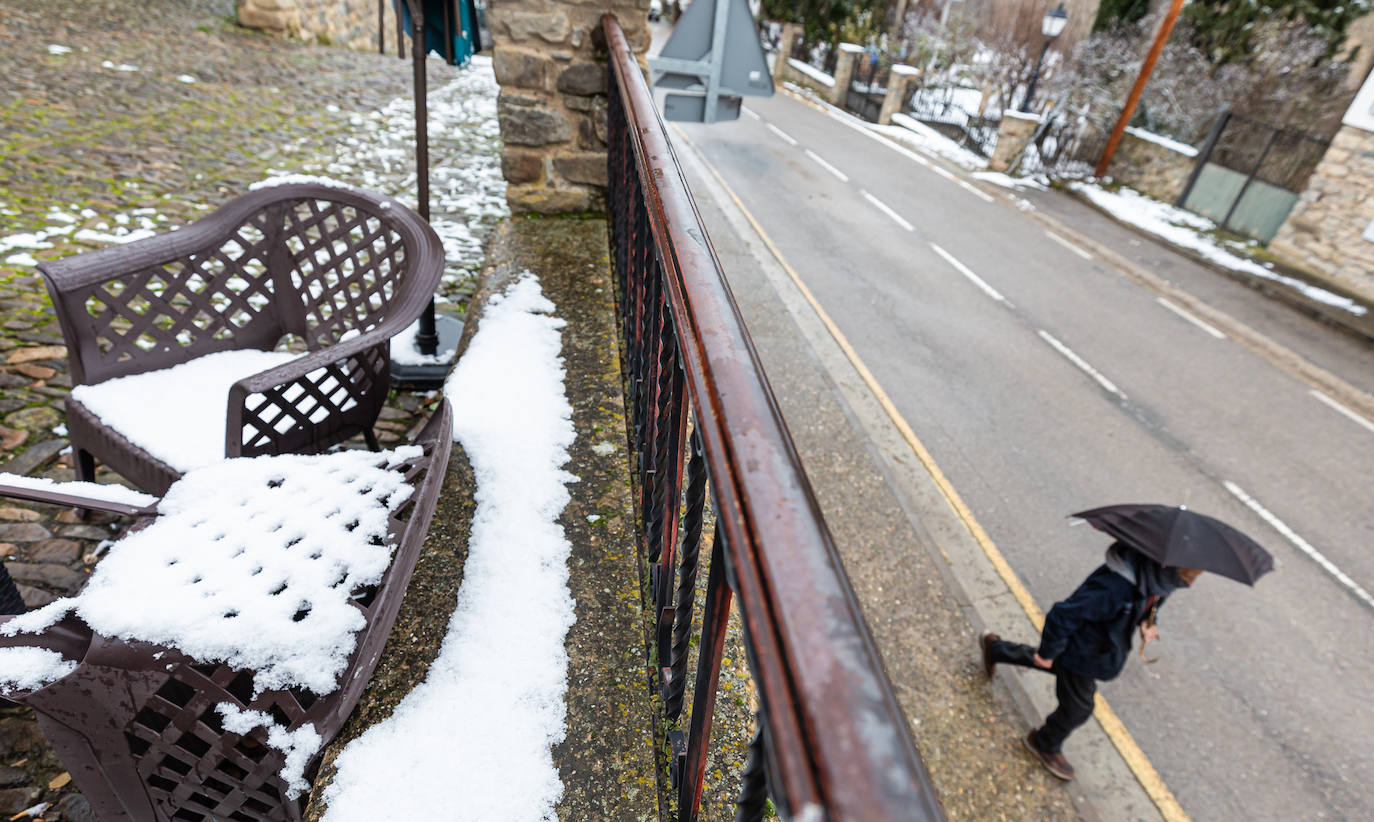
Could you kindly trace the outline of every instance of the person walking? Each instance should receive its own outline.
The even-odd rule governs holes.
[[[988,631],[978,639],[986,676],[995,677],[997,664],[1009,664],[1046,671],[1055,675],[1058,706],[1039,728],[1030,731],[1022,743],[1052,775],[1064,780],[1074,779],[1074,769],[1062,752],[1063,741],[1092,715],[1097,682],[1114,679],[1123,669],[1137,629],[1145,644],[1158,638],[1156,619],[1159,608],[1175,589],[1190,586],[1202,572],[1195,569],[1166,567],[1119,541],[1108,547],[1104,563],[1091,573],[1068,598],[1055,604],[1046,616],[1038,647],[1007,641]]]

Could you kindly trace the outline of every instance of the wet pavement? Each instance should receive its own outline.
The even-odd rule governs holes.
[[[233,21],[234,0],[188,0],[151,4],[122,0],[0,0],[0,195],[0,471],[65,480],[73,479],[62,405],[71,385],[63,340],[35,264],[185,225],[264,178],[292,173],[325,176],[374,190],[414,205],[413,126],[410,62],[387,56],[287,41],[239,28]],[[505,211],[494,109],[495,85],[488,67],[462,71],[430,62],[433,222],[444,241],[449,264],[440,294],[440,311],[462,312],[481,264],[483,238]],[[103,547],[129,527],[128,519],[98,515],[85,522],[69,509],[0,500],[0,554],[30,608],[77,591]],[[39,732],[30,711],[0,706],[0,820],[44,803],[43,820],[94,819]],[[438,396],[398,392],[383,411],[376,431],[383,444],[404,440]],[[99,481],[119,481],[102,470]]]

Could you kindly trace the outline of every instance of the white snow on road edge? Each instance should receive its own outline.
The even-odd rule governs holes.
[[[475,511],[461,589],[444,644],[427,677],[399,705],[391,717],[348,745],[338,760],[338,774],[325,792],[327,822],[374,822],[379,819],[555,820],[554,807],[564,791],[550,749],[564,739],[568,658],[563,643],[574,618],[574,602],[568,587],[569,544],[557,520],[570,498],[566,485],[577,479],[563,469],[574,437],[570,405],[565,395],[560,330],[565,325],[529,273],[488,304],[476,335],[445,386],[454,408],[455,433],[473,467],[477,482]]]
[[[1208,218],[1150,198],[1126,187],[1111,191],[1089,183],[1071,182],[1069,186],[1118,219],[1136,226],[1171,243],[1194,251],[1209,260],[1231,269],[1285,285],[1312,300],[1339,308],[1357,316],[1365,315],[1367,309],[1355,301],[1322,288],[1276,272],[1257,262],[1226,251],[1204,232],[1216,229],[1216,224]]]

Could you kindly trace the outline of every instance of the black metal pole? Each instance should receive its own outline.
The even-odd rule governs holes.
[[[386,0],[378,0],[378,42],[379,54],[385,54],[385,8]]]
[[[427,131],[427,101],[426,50],[423,8],[416,8],[419,4],[407,0],[411,13],[411,26],[416,128],[416,162],[418,193],[418,212],[427,223],[430,219],[429,167]],[[439,340],[435,324],[435,307],[432,297],[425,311],[420,317],[416,343],[421,354],[431,356],[436,353]]]
[[[1179,207],[1185,207],[1185,202],[1193,189],[1204,167],[1213,153],[1217,144],[1231,117],[1230,108],[1224,107],[1219,110],[1213,125],[1202,147],[1199,152],[1198,157],[1182,192],[1174,204]]]
[[[1030,105],[1032,100],[1044,57],[1051,42],[1051,38],[1047,38],[1038,59],[1030,81],[1028,87],[1026,95],[1023,100],[1023,104],[1020,110],[1026,112],[1031,112]]]
[[[1255,178],[1280,132],[1276,127],[1272,132],[1260,156],[1239,192],[1234,200],[1220,225],[1224,229],[1228,229],[1231,219],[1248,189]]]

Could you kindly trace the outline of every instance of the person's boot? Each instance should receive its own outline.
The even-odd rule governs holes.
[[[1031,752],[1050,773],[1059,779],[1067,781],[1073,779],[1075,775],[1075,770],[1062,753],[1049,753],[1042,750],[1037,743],[1034,729],[1023,740],[1026,749]]]
[[[991,644],[1001,638],[997,634],[990,632],[985,632],[980,636],[979,643],[983,666],[987,677],[990,679],[994,677],[996,673],[996,662],[993,660],[991,652]]]

